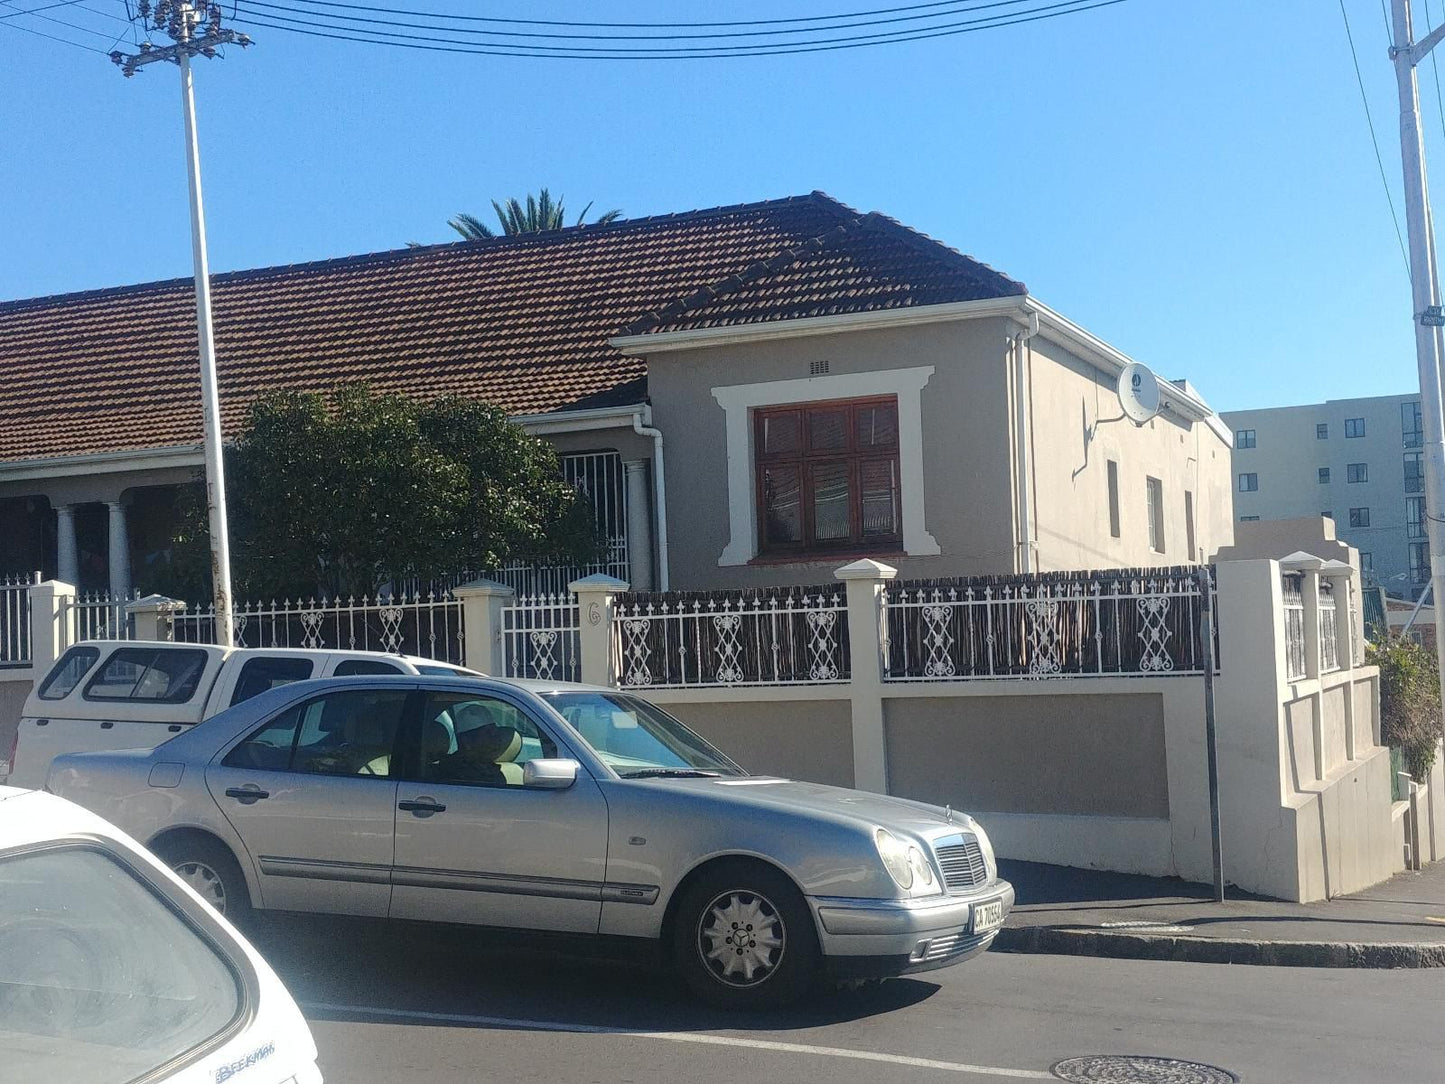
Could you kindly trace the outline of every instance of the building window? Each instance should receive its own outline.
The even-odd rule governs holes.
[[[1347,483],[1362,483],[1368,480],[1367,463],[1352,463],[1347,465]]]
[[[1196,559],[1196,543],[1194,505],[1193,495],[1192,491],[1185,490],[1184,495],[1184,504],[1187,552],[1186,559],[1192,561]]]
[[[1240,516],[1239,518],[1240,522],[1252,522],[1259,521],[1260,517],[1256,515],[1250,516]]]
[[[1236,449],[1252,449],[1256,447],[1256,431],[1252,429],[1237,430],[1235,435],[1236,443],[1235,445]]]
[[[1146,480],[1150,548],[1156,552],[1165,553],[1164,516],[1164,506],[1161,480],[1148,476]]]
[[[1406,497],[1407,538],[1426,538],[1425,513],[1425,497]]]
[[[1242,473],[1238,475],[1238,488],[1239,492],[1254,492],[1258,490],[1258,478],[1257,473]]]
[[[1401,403],[1403,447],[1407,449],[1421,447],[1423,443],[1423,431],[1421,411],[1421,404],[1417,401]]]
[[[755,444],[758,467],[758,511],[761,553],[808,551],[901,543],[901,514],[897,400],[890,398],[758,410],[755,415]]]
[[[1345,436],[1347,439],[1354,438],[1361,438],[1365,436],[1365,418],[1347,418],[1345,421]]]
[[[1415,585],[1424,584],[1430,581],[1431,573],[1429,557],[1428,542],[1410,542],[1408,546],[1408,557],[1410,582]]]
[[[1329,484],[1331,476],[1329,467],[1320,467],[1318,470],[1318,482],[1321,484]]]
[[[1404,492],[1409,493],[1422,493],[1424,488],[1424,480],[1422,456],[1422,452],[1406,452],[1403,457],[1404,469]]]
[[[1367,551],[1360,551],[1360,569],[1362,574],[1367,575],[1373,574],[1373,557],[1371,552]]]
[[[1349,526],[1352,528],[1364,528],[1370,526],[1370,511],[1368,507],[1360,507],[1349,509]]]
[[[1121,538],[1121,532],[1118,463],[1112,460],[1106,461],[1108,496],[1109,519],[1111,538]]]
[[[1328,427],[1327,423],[1317,423],[1316,428],[1316,440],[1323,440],[1328,439]]]

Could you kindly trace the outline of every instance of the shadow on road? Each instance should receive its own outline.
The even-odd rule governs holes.
[[[719,1012],[697,1003],[660,963],[627,945],[568,943],[516,934],[336,917],[273,914],[257,921],[248,934],[313,1020],[389,1019],[363,1010],[552,1021],[631,1031],[754,1030],[783,1031],[818,1027],[899,1011],[930,998],[939,986],[908,977],[861,989],[825,993],[790,1008],[757,1014]],[[470,1021],[417,1018],[414,1023],[429,1026],[490,1026]]]

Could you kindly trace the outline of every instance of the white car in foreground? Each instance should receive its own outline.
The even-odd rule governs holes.
[[[315,1045],[302,1014],[276,975],[236,930],[151,855],[102,819],[52,794],[0,787],[0,1080],[68,1084],[228,1084],[320,1084]]]

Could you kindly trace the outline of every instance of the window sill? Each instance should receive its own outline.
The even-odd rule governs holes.
[[[834,551],[811,551],[795,553],[778,553],[758,555],[747,562],[747,566],[818,565],[845,563],[866,558],[900,558],[908,556],[900,544],[880,547],[858,548]]]

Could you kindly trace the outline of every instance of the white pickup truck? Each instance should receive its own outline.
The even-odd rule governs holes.
[[[473,677],[475,671],[429,659],[367,651],[225,648],[210,645],[163,642],[98,640],[82,642],[70,647],[35,686],[25,703],[9,756],[0,760],[0,783],[37,789],[44,784],[52,758],[68,752],[152,748],[205,719],[276,686],[315,677],[414,674]]]

